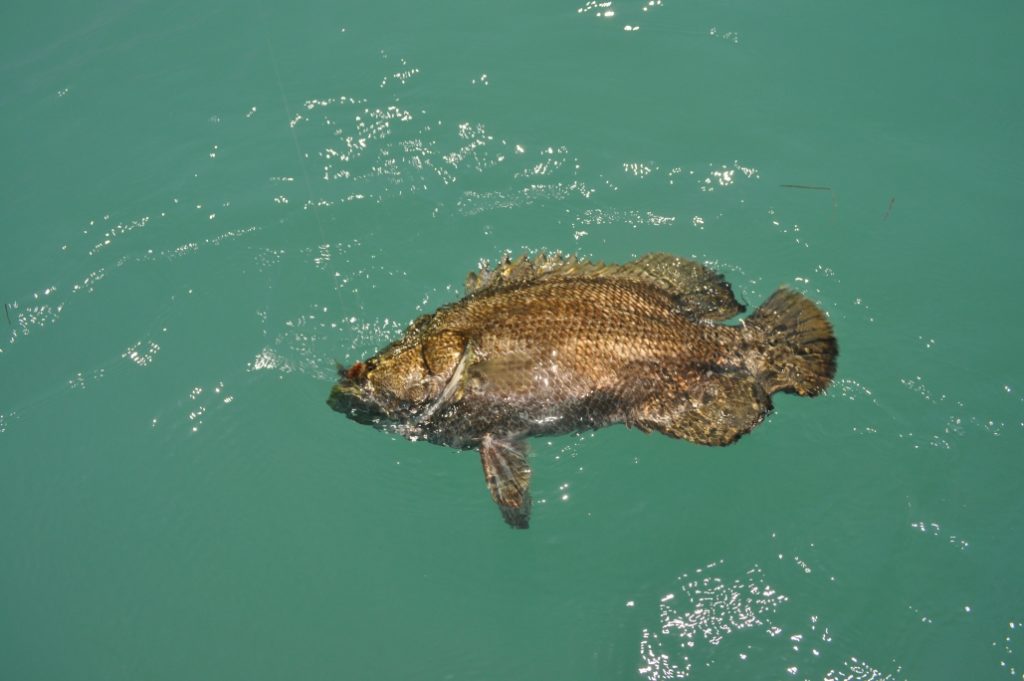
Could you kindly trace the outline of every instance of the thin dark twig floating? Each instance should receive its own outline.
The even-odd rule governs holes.
[[[9,314],[9,307],[7,303],[4,303],[5,315],[9,325],[13,325]]]
[[[818,186],[798,184],[780,184],[779,187],[784,188],[805,189],[809,190],[832,191],[832,187],[822,186]]]
[[[895,201],[895,197],[890,197],[886,210],[881,220],[886,220],[889,216],[892,210]]]

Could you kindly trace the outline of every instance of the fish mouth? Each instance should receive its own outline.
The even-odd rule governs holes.
[[[367,396],[362,388],[354,383],[342,373],[342,378],[333,386],[330,395],[327,400],[327,404],[336,411],[361,424],[381,427],[391,421],[386,412],[373,400]]]

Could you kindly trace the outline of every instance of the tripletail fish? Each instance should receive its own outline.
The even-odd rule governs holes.
[[[823,393],[835,375],[838,346],[826,314],[804,295],[783,285],[752,314],[734,325],[722,323],[745,311],[723,276],[695,261],[655,252],[619,266],[542,252],[534,257],[504,258],[467,275],[464,298],[415,319],[402,336],[370,358],[340,369],[327,404],[355,421],[410,438],[455,448],[479,450],[487,487],[509,526],[528,528],[531,504],[526,439],[535,436],[571,433],[617,424],[713,446],[729,445],[758,425],[772,408],[772,395],[781,391],[809,397]]]

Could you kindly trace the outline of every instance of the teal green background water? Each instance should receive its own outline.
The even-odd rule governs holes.
[[[6,3],[0,10],[0,127],[3,131],[0,398],[0,677],[7,679],[1004,679],[1024,676],[1023,495],[1024,407],[1020,337],[1022,126],[1020,3],[600,2],[509,3]],[[351,362],[381,347],[417,315],[458,297],[464,275],[482,258],[545,247],[618,262],[655,249],[698,258],[722,270],[751,307],[784,282],[818,299],[834,321],[842,352],[835,386],[819,400],[780,396],[770,420],[732,448],[711,449],[618,428],[533,442],[535,514],[529,532],[507,530],[485,490],[477,456],[390,437],[346,420],[325,407],[335,361]]]

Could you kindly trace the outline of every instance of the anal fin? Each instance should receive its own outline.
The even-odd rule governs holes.
[[[647,401],[634,424],[646,430],[656,430],[666,435],[705,445],[722,446],[731,444],[760,423],[772,408],[771,399],[752,375],[739,372],[723,372],[694,377],[684,392],[673,395],[659,395]]]
[[[493,499],[500,509],[504,519],[512,528],[523,529],[528,528],[531,503],[529,491],[529,483],[531,474],[526,455],[526,443],[522,441],[509,441],[485,435],[480,446],[480,454],[486,483]]]

